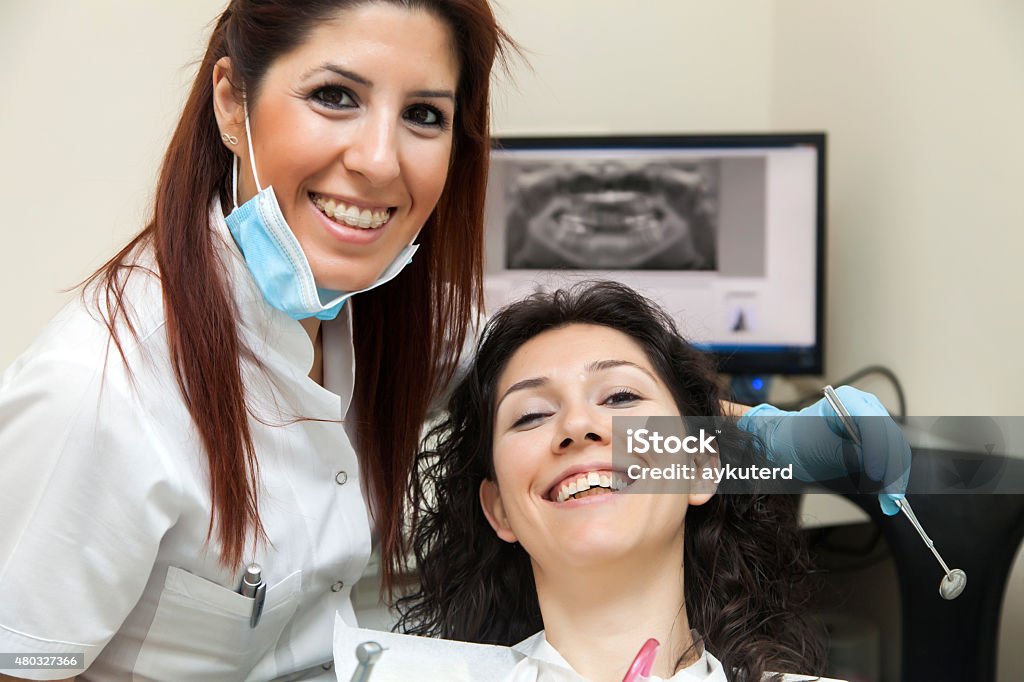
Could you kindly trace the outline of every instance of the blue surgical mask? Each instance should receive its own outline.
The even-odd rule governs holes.
[[[419,246],[411,243],[402,250],[372,284],[360,290],[348,292],[324,289],[317,286],[308,262],[297,239],[284,218],[272,187],[260,188],[253,152],[247,107],[243,102],[248,149],[254,179],[258,192],[240,207],[237,202],[238,156],[234,157],[232,167],[232,187],[234,209],[225,219],[234,240],[240,249],[249,270],[267,302],[297,320],[314,317],[324,320],[336,318],[348,297],[377,287],[393,279],[410,263]]]

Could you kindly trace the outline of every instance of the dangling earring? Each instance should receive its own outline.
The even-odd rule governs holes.
[[[229,134],[225,132],[222,132],[221,139],[229,144],[234,145],[238,143],[238,138]]]

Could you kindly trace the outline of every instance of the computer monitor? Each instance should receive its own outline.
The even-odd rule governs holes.
[[[823,346],[825,179],[825,133],[608,137],[504,137],[493,140],[487,193],[485,291],[488,311],[539,289],[549,289],[581,279],[610,278],[639,289],[674,316],[682,332],[695,344],[718,357],[720,371],[731,374],[822,374]]]

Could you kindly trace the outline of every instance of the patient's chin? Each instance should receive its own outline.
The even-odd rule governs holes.
[[[665,554],[665,548],[671,545],[671,537],[677,533],[681,538],[681,520],[678,530],[666,527],[654,527],[643,522],[623,523],[609,523],[607,519],[578,519],[562,521],[556,529],[548,528],[546,548],[535,547],[530,556],[547,571],[571,573],[595,569],[610,570],[617,562],[629,567],[639,559],[646,562],[660,560]],[[524,545],[529,553],[531,548]]]

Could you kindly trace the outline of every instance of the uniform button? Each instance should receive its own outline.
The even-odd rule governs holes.
[[[344,582],[340,580],[336,582],[331,586],[331,592],[338,592],[342,590],[344,586]]]
[[[340,486],[345,484],[348,480],[348,474],[344,471],[340,471],[336,474],[335,479],[336,483]]]
[[[322,666],[321,666],[323,670],[328,671],[332,669],[333,667],[333,662],[329,662],[322,664]]]

